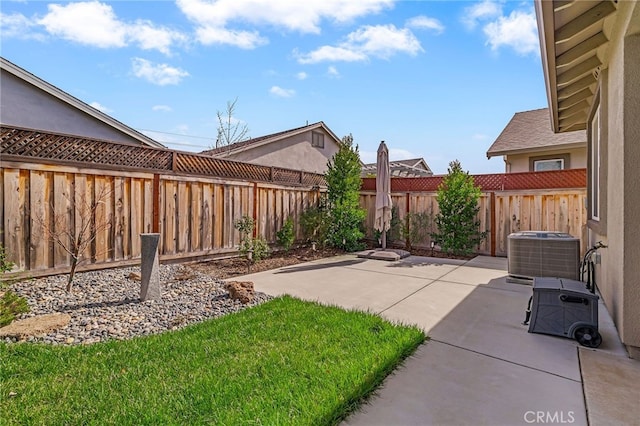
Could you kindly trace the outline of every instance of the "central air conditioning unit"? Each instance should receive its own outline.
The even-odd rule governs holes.
[[[580,239],[565,233],[534,231],[524,231],[510,234],[508,238],[508,273],[512,281],[531,280],[535,277],[548,277],[565,278],[573,280],[579,280]]]

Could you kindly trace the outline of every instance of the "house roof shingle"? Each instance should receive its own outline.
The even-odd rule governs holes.
[[[529,152],[544,149],[565,149],[586,146],[586,134],[584,130],[562,133],[554,133],[552,130],[549,112],[548,108],[540,109],[516,113],[498,137],[487,151],[487,159],[495,156]]]

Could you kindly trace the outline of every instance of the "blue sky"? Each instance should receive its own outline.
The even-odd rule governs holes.
[[[323,120],[339,137],[352,133],[364,162],[374,162],[379,141],[386,140],[392,160],[423,157],[436,174],[446,174],[448,163],[457,158],[470,173],[503,172],[502,158],[486,159],[486,151],[516,112],[547,107],[532,1],[504,1],[280,0],[77,1],[1,1],[1,53],[6,59],[173,149],[198,152],[209,148],[215,141],[218,111],[224,112],[228,101],[237,99],[235,119],[246,124],[252,138]]]

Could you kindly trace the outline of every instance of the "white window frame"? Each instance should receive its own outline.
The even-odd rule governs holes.
[[[557,170],[564,170],[565,168],[564,159],[562,158],[555,158],[553,159],[535,160],[533,161],[534,165],[534,171],[538,171]],[[540,170],[538,169],[538,165],[546,163],[552,163],[550,162],[557,163],[555,162],[560,162],[560,168],[558,169],[544,169]]]
[[[590,215],[593,220],[599,221],[600,217],[600,178],[601,156],[601,138],[600,115],[600,105],[598,105],[594,113],[591,123],[591,156],[590,160],[591,164],[591,184],[589,196],[590,196]]]

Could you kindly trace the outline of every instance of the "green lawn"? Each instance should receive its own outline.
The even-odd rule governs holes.
[[[373,315],[282,297],[250,309],[173,332],[125,341],[114,341],[86,346],[60,347],[38,344],[0,344],[0,410],[4,424],[270,424],[334,424],[343,418],[426,338],[419,328],[393,325]]]

